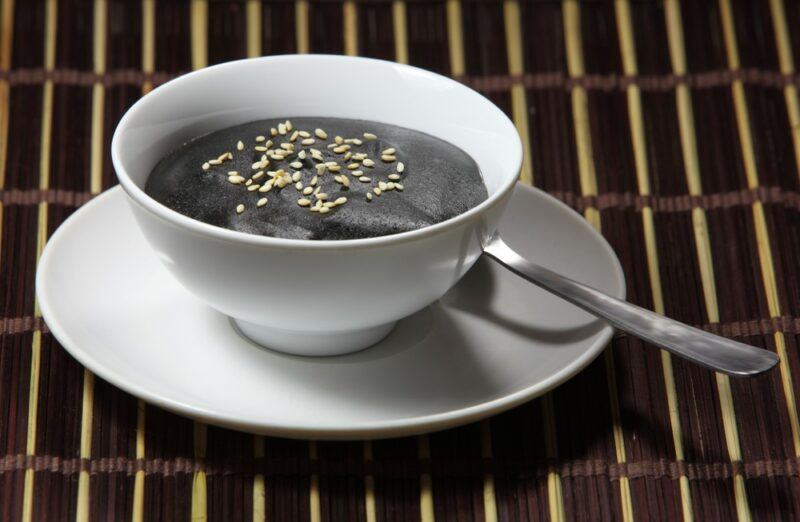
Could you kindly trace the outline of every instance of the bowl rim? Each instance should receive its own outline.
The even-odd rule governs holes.
[[[473,89],[449,77],[410,65],[384,60],[362,57],[314,54],[286,54],[229,61],[189,72],[160,85],[138,100],[127,110],[115,128],[111,146],[112,163],[121,186],[131,200],[160,219],[187,231],[203,236],[240,244],[291,249],[312,250],[346,249],[393,245],[425,238],[445,232],[475,219],[502,201],[515,185],[522,167],[523,151],[521,139],[513,123],[504,112],[487,98]],[[121,157],[122,138],[121,134],[136,113],[146,109],[147,100],[170,89],[180,88],[183,84],[216,69],[221,72],[241,62],[262,63],[274,63],[288,60],[318,60],[344,62],[368,62],[380,67],[411,70],[415,74],[446,83],[469,92],[477,103],[485,103],[509,128],[511,137],[510,152],[515,159],[514,171],[517,175],[501,182],[498,190],[476,206],[458,215],[435,224],[408,231],[375,237],[339,240],[316,240],[280,238],[247,233],[212,225],[179,213],[152,198],[128,176]]]

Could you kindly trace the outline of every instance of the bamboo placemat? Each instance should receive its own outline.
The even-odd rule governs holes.
[[[731,520],[800,518],[800,430],[795,396],[800,378],[797,344],[800,331],[800,105],[794,56],[800,54],[800,4],[775,0],[563,2],[493,1],[350,1],[0,0],[0,307],[0,513],[5,520],[84,519],[412,520],[659,519]],[[110,135],[126,108],[155,85],[194,68],[241,57],[296,52],[348,53],[407,62],[453,76],[483,92],[514,118],[527,149],[522,181],[537,185],[570,204],[606,236],[622,260],[632,302],[781,354],[781,368],[759,379],[735,380],[701,370],[621,334],[589,368],[550,394],[488,421],[428,436],[375,442],[317,443],[257,437],[199,424],[147,405],[91,375],[58,345],[41,319],[34,297],[35,262],[50,233],[80,205],[115,182],[109,158]]]

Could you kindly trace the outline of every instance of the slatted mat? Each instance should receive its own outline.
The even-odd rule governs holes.
[[[6,520],[78,519],[143,520],[497,520],[800,519],[800,435],[796,399],[800,382],[800,218],[800,79],[793,58],[800,53],[800,3],[778,0],[561,2],[497,1],[430,1],[0,0],[0,463],[0,516]],[[781,368],[757,379],[735,380],[703,371],[622,334],[614,337],[609,350],[575,378],[543,397],[481,423],[420,437],[372,442],[314,443],[253,436],[199,424],[145,404],[88,373],[59,346],[42,321],[34,297],[35,263],[48,237],[76,208],[115,183],[108,148],[114,127],[126,108],[152,87],[194,68],[241,57],[296,52],[348,53],[398,60],[450,75],[484,93],[515,120],[528,153],[521,178],[567,202],[603,232],[623,262],[631,301],[709,330],[780,353]]]

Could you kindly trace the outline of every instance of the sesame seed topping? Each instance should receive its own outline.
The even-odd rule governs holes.
[[[229,182],[233,184],[240,184],[244,182],[245,180],[246,179],[241,176],[230,176],[228,179]]]
[[[399,180],[400,178],[401,177],[397,174],[390,174],[389,176],[388,174],[388,179],[393,180]]]
[[[375,164],[374,161],[368,158],[362,161],[363,165],[370,168],[373,168]]]
[[[375,187],[374,189],[373,187],[373,191],[375,195],[380,196],[382,192],[382,191],[379,187]]]
[[[342,176],[338,175],[334,177],[334,180],[338,183],[342,183]]]
[[[350,179],[346,176],[343,175],[342,178],[342,183],[344,186],[349,188],[350,186]]]
[[[323,205],[324,208],[332,208],[336,206],[336,203],[332,202],[327,202],[323,203]]]
[[[262,207],[266,205],[268,201],[266,197],[261,197],[257,202],[257,207]]]
[[[238,206],[237,204],[236,211],[239,215],[240,214],[244,212],[245,208],[244,204],[239,204]]]
[[[263,142],[266,140],[265,136],[261,135],[257,136],[256,135],[255,141],[258,142]]]
[[[318,176],[316,175],[314,175],[311,180],[310,183],[311,186],[315,186],[317,184],[318,180]]]
[[[357,145],[362,145],[363,141],[357,138],[350,138],[345,140],[345,143],[351,143]]]
[[[346,152],[343,158],[343,159],[345,162],[350,160],[352,156],[352,152],[348,151],[349,152]]]
[[[331,143],[327,145],[328,150],[329,149],[332,149],[338,146],[336,143]]]
[[[210,166],[209,162],[206,162],[202,164],[202,169],[205,170],[209,170]]]
[[[273,141],[271,140],[267,140],[267,143],[266,141],[265,145],[267,148],[272,147],[273,143]]]
[[[218,165],[222,164],[222,160],[214,159],[208,161],[208,163],[211,165]]]
[[[324,140],[325,138],[326,140],[328,136],[326,132],[323,130],[319,128],[316,128],[314,132],[317,137]]]
[[[296,161],[289,164],[292,168],[299,169],[303,168],[303,166],[302,162],[298,161]]]
[[[244,150],[244,143],[240,140],[239,139],[236,146],[237,150],[241,151]]]
[[[305,150],[301,150],[298,154],[298,158],[302,160],[306,159],[306,152]]]
[[[273,187],[272,179],[258,189],[259,193],[265,193],[270,191]]]
[[[290,143],[283,143],[279,146],[283,149],[287,151],[290,151],[294,149],[294,146]]]
[[[265,152],[268,150],[267,147],[263,146],[255,146],[254,149],[255,151],[260,152]]]
[[[356,170],[351,172],[351,175],[358,177],[363,175],[363,171],[360,170]]]
[[[358,169],[360,165],[357,163],[351,163],[347,165],[347,169],[350,170],[356,170]]]
[[[298,181],[297,181],[294,186],[297,191],[302,191],[303,189],[303,187],[302,182]]]
[[[371,133],[364,133],[363,136],[368,140],[373,140],[377,139],[377,136],[375,134]]]
[[[332,172],[338,172],[341,170],[341,166],[337,164],[338,165],[328,166],[328,170],[329,170]]]
[[[251,192],[258,190],[260,187],[260,185],[258,184],[253,184],[249,186],[248,185],[247,189],[250,193]]]
[[[285,135],[287,131],[286,125],[284,123],[280,123],[278,126],[278,133],[281,135]]]
[[[305,146],[314,144],[315,143],[315,139],[311,138],[306,138],[301,141],[301,144]]]
[[[299,136],[299,131],[294,131],[290,138],[289,138],[291,142],[292,142],[296,141]]]
[[[346,145],[341,145],[334,148],[333,151],[334,153],[339,154],[343,153],[349,150],[350,146],[345,144]]]
[[[321,193],[316,193],[315,196],[317,200],[323,200],[328,198],[328,195],[329,194],[320,192]]]
[[[330,210],[331,209],[327,207],[323,207],[319,209],[319,213],[321,214],[325,214],[329,212]]]
[[[225,159],[229,159],[228,156],[229,153],[227,152],[222,154],[216,159],[221,162],[227,160]]]
[[[363,183],[367,183],[372,181],[372,178],[371,178],[367,176],[362,176],[358,178],[359,181]]]
[[[404,189],[403,185],[400,183],[395,183],[394,185],[395,189],[402,192]]]
[[[390,163],[396,161],[396,157],[391,155],[382,155],[381,158],[382,161],[388,163]]]
[[[317,174],[320,175],[324,174],[325,171],[327,167],[327,165],[323,163],[324,164],[317,164],[316,167]]]
[[[278,130],[273,127],[273,128],[270,129],[270,134],[273,138],[274,137],[278,135]]]
[[[324,164],[328,167],[331,167],[338,166],[338,163],[334,161],[329,161]]]
[[[387,183],[386,184],[386,190],[394,190],[395,186],[395,183],[393,182],[389,182]]]
[[[303,198],[301,198],[297,200],[297,204],[302,207],[310,206],[311,202],[309,199]]]
[[[336,144],[340,144],[344,143],[344,139],[340,136],[335,136],[334,140]]]
[[[398,162],[397,167],[396,169],[398,173],[402,173],[404,171],[405,167],[404,163],[400,162]]]
[[[264,171],[259,171],[251,177],[251,179],[256,180],[257,180],[264,176]]]
[[[285,122],[285,125],[287,129],[287,131],[292,131],[293,126],[291,121],[287,119]]]
[[[302,191],[303,194],[306,195],[310,195],[313,191],[313,187],[310,186],[306,186]]]
[[[250,186],[252,184],[253,180],[251,179],[247,179],[245,183],[246,186]]]
[[[373,197],[372,193],[366,193],[366,197],[367,201],[372,201]]]
[[[251,166],[252,169],[255,170],[262,168],[260,166],[262,162],[260,161],[256,162],[254,162]]]
[[[309,132],[301,130],[300,132],[299,130],[299,135],[303,138],[307,138],[311,137],[311,134]]]
[[[396,149],[394,148],[388,148],[384,150],[383,150],[381,154],[384,155],[394,155],[396,151]]]
[[[347,198],[345,197],[339,197],[333,202],[337,205],[342,205],[346,203],[347,202]]]
[[[386,183],[381,181],[378,185],[381,191],[383,191],[387,190],[387,185]]]

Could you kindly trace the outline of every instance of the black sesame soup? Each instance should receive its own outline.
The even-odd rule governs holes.
[[[375,237],[423,228],[461,214],[487,199],[487,191],[476,163],[468,154],[448,142],[421,132],[387,124],[352,119],[303,117],[287,119],[257,121],[226,128],[192,139],[167,155],[155,166],[144,188],[148,195],[177,212],[206,223],[233,230],[272,237],[315,240],[333,240]]]

